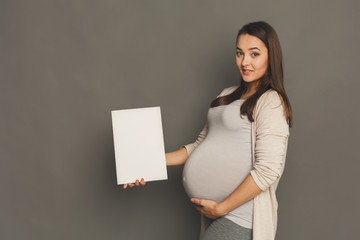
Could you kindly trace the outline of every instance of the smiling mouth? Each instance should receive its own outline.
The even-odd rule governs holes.
[[[244,74],[249,74],[254,71],[252,70],[243,70],[245,69],[242,70]]]

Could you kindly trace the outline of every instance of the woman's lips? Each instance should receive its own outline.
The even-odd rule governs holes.
[[[242,70],[243,74],[245,75],[249,75],[254,71],[250,70]]]

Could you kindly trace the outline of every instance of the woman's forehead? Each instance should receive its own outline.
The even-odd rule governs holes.
[[[237,48],[241,49],[242,50],[251,50],[255,48],[257,48],[261,50],[266,48],[265,44],[258,38],[252,35],[247,34],[243,34],[239,36],[237,44]]]

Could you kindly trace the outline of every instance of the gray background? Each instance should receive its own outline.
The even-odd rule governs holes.
[[[28,1],[0,0],[0,7],[0,159],[0,239],[190,239],[198,239],[200,218],[184,191],[181,182],[182,167],[168,167],[169,181],[148,182],[147,187],[124,190],[116,184],[115,164],[110,110],[161,105],[166,152],[172,151],[194,140],[204,124],[210,101],[225,87],[238,84],[239,76],[234,61],[235,39],[238,28],[251,21],[266,20],[277,30],[283,48],[286,88],[294,110],[294,126],[291,130],[286,168],[278,189],[279,211],[279,223],[277,239],[358,239],[359,193],[359,159],[357,155],[359,139],[359,41],[359,1],[163,1],[117,1],[113,0],[83,1]]]

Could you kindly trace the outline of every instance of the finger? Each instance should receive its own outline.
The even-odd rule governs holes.
[[[126,189],[128,185],[129,184],[124,184],[123,187],[123,189]]]
[[[146,183],[144,180],[144,178],[142,178],[140,183],[141,185],[145,185]]]
[[[134,187],[134,184],[133,183],[129,183],[130,188],[131,187]]]
[[[136,186],[140,186],[139,180],[137,179],[135,183]]]
[[[201,206],[201,199],[193,198],[189,199],[192,200],[190,201],[196,204]]]
[[[196,207],[197,211],[198,211],[202,214],[206,215],[206,214],[205,210],[201,207]]]

